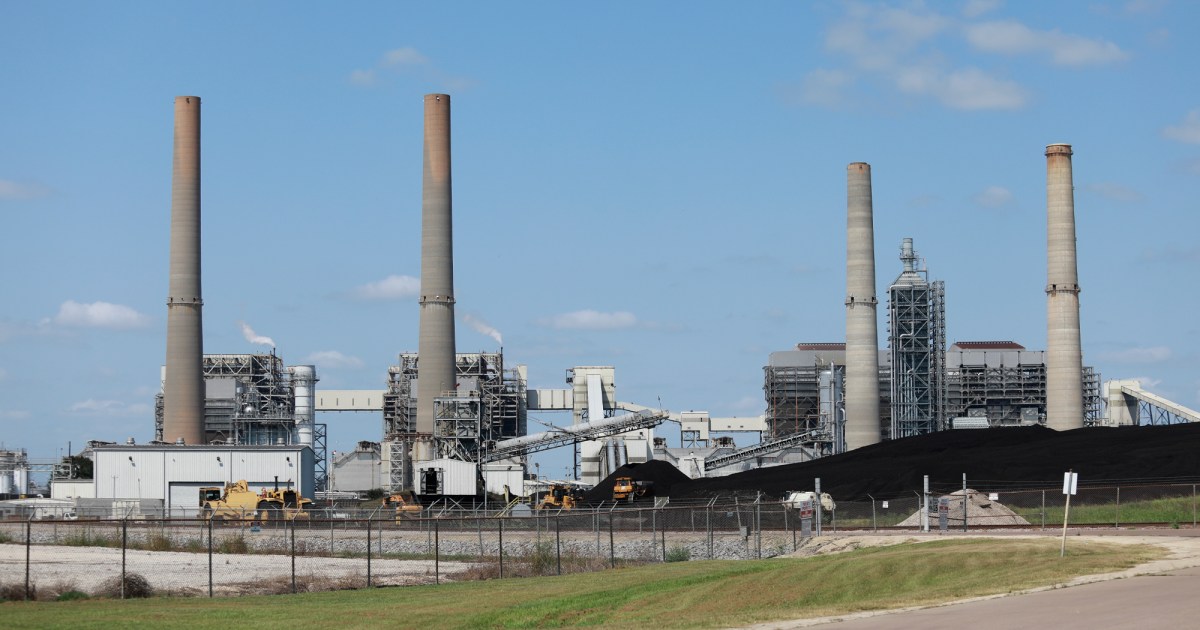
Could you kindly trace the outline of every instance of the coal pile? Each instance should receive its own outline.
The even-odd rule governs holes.
[[[629,477],[636,481],[646,481],[653,482],[653,486],[648,494],[659,496],[673,496],[672,490],[678,483],[690,481],[689,477],[667,462],[659,460],[651,460],[640,464],[628,464],[619,468],[589,491],[583,495],[583,501],[589,503],[611,502],[613,489],[616,479],[620,477]]]
[[[839,455],[808,462],[752,470],[732,475],[681,482],[671,487],[671,498],[707,497],[719,494],[760,492],[776,498],[791,490],[811,490],[815,478],[821,478],[822,490],[841,500],[896,498],[922,489],[923,475],[929,475],[933,489],[961,487],[963,473],[973,487],[1010,488],[1055,487],[1069,468],[1079,473],[1081,484],[1098,482],[1151,483],[1160,480],[1200,480],[1200,423],[1150,427],[1088,428],[1058,432],[1041,426],[948,431],[884,442]]]

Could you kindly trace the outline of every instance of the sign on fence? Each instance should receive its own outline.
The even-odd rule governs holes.
[[[1064,473],[1063,494],[1066,495],[1073,495],[1077,494],[1078,473],[1072,472]]]

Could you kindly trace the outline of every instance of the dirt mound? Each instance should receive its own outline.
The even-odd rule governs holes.
[[[969,524],[976,526],[1015,525],[1029,525],[1028,521],[997,501],[990,500],[987,495],[972,489],[966,489],[967,501],[966,510]],[[963,489],[931,500],[931,511],[930,520],[936,528],[939,516],[936,511],[941,498],[947,498],[947,523],[950,528],[963,525]],[[897,525],[903,527],[913,527],[921,525],[921,512],[919,510]]]
[[[625,476],[630,477],[635,481],[648,481],[654,483],[651,494],[658,496],[672,496],[672,490],[677,484],[690,480],[688,476],[666,461],[658,460],[651,460],[640,464],[628,464],[619,468],[583,496],[583,500],[588,503],[599,503],[603,501],[612,501],[612,494],[616,478]]]
[[[1152,482],[1157,479],[1200,479],[1200,457],[1194,456],[1200,444],[1200,423],[1150,427],[1087,428],[1060,432],[1038,426],[971,430],[954,430],[883,442],[843,454],[801,463],[757,469],[732,475],[680,482],[671,487],[671,498],[712,496],[719,493],[760,491],[771,496],[781,496],[788,491],[812,488],[814,478],[821,478],[822,490],[841,500],[903,497],[921,489],[924,475],[930,475],[931,485],[947,490],[960,485],[963,473],[975,487],[1054,487],[1069,468],[1079,473],[1081,481]]]

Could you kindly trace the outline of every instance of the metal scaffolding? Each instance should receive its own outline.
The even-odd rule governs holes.
[[[944,284],[940,281],[928,282],[927,270],[918,264],[919,260],[912,246],[912,240],[906,238],[900,250],[905,269],[889,289],[889,346],[891,362],[891,437],[898,438],[935,432],[944,426],[943,410],[945,397],[944,381],[945,329]]]
[[[455,361],[458,390],[446,393],[434,399],[434,440],[438,457],[481,462],[489,443],[525,435],[527,427],[526,398],[526,381],[521,368],[504,369],[502,353],[459,353]],[[418,375],[418,353],[400,354],[400,364],[388,369],[388,387],[383,397],[383,478],[392,491],[410,487],[409,470],[412,444],[418,437],[415,431],[416,409],[416,382]]]
[[[1031,351],[1014,342],[958,342],[947,353],[945,418],[961,417],[986,418],[991,427],[1046,424],[1046,373],[1045,352]],[[1094,368],[1085,366],[1083,372],[1083,404],[1085,425],[1095,425],[1100,423],[1103,402],[1100,392],[1100,376]]]
[[[764,367],[764,391],[766,406],[767,440],[779,440],[800,434],[809,436],[799,444],[821,456],[844,452],[844,404],[842,390],[845,356],[844,344],[838,343],[797,344],[797,350],[772,353],[768,365]],[[881,357],[879,376],[881,420],[881,432],[885,439],[889,437],[891,424],[890,401],[890,370],[885,357]]]

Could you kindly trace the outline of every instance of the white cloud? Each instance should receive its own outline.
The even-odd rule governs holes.
[[[363,70],[359,69],[351,72],[349,79],[350,83],[361,86],[369,86],[374,84],[376,80],[376,74],[374,70]]]
[[[1134,14],[1156,13],[1168,4],[1166,0],[1130,0],[1124,4],[1125,13]]]
[[[1181,125],[1169,126],[1163,129],[1162,134],[1165,138],[1185,143],[1194,144],[1200,144],[1200,109],[1194,109],[1189,111]]]
[[[19,200],[31,199],[45,196],[49,194],[49,190],[42,185],[29,183],[22,183],[11,180],[4,179],[0,179],[0,199]]]
[[[1009,205],[1013,202],[1014,196],[1008,189],[1000,186],[989,186],[972,198],[976,204],[990,208],[997,208]]]
[[[964,110],[1019,109],[1028,102],[1027,91],[1016,82],[993,77],[976,68],[969,68],[946,73],[934,67],[917,65],[898,69],[894,74],[894,81],[901,91],[912,94],[932,96],[948,108]]]
[[[1098,182],[1086,185],[1086,189],[1101,196],[1114,201],[1126,203],[1135,203],[1143,200],[1143,196],[1138,192],[1122,185],[1111,182]]]
[[[1047,54],[1053,63],[1063,66],[1080,66],[1104,64],[1126,60],[1129,55],[1112,42],[1064,33],[1056,29],[1047,31],[1036,31],[1015,20],[1000,20],[967,25],[965,30],[966,39],[974,48],[983,52],[1013,55],[1028,54]]]
[[[99,301],[88,304],[68,300],[62,304],[58,313],[53,319],[54,323],[62,326],[119,329],[131,329],[147,326],[150,322],[150,318],[127,306]]]
[[[992,11],[997,8],[1002,4],[1001,0],[967,0],[963,8],[962,13],[966,18],[974,18]]]
[[[271,337],[268,337],[257,335],[255,331],[246,323],[240,320],[238,324],[243,335],[246,341],[253,344],[269,346],[273,348],[277,346]]]
[[[418,278],[405,275],[390,275],[382,280],[357,287],[353,290],[353,295],[361,299],[372,300],[393,300],[413,297],[419,294],[420,288],[420,282]]]
[[[854,82],[854,76],[847,71],[818,69],[807,74],[799,90],[799,101],[830,108],[838,106],[846,101],[845,92]]]
[[[29,412],[24,410],[0,410],[0,419],[13,420],[22,420],[29,419],[33,415]]]
[[[364,362],[360,359],[356,357],[347,355],[335,350],[328,350],[324,351],[317,351],[307,356],[304,361],[315,364],[323,368],[333,369],[338,368],[347,368],[356,369],[364,366]]]
[[[542,321],[543,325],[558,329],[599,330],[611,330],[629,328],[637,326],[637,319],[632,313],[624,311],[612,312],[603,312],[587,309],[556,315]]]
[[[501,333],[496,329],[481,319],[469,314],[462,314],[461,319],[477,332],[481,334],[486,335],[494,339],[497,343],[502,345],[503,341]]]
[[[428,59],[413,47],[404,47],[385,52],[379,66],[386,67],[405,66],[424,65],[428,63]]]
[[[67,410],[72,413],[113,417],[143,416],[154,413],[149,404],[141,403],[130,404],[116,400],[101,400],[89,398],[72,404]]]
[[[1170,359],[1172,355],[1170,348],[1163,346],[1154,346],[1150,347],[1134,347],[1123,350],[1104,353],[1102,357],[1107,361],[1122,363],[1159,363]]]

